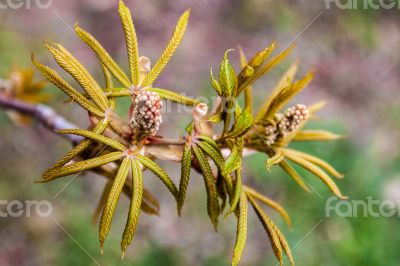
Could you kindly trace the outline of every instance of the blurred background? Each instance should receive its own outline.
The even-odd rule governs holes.
[[[155,60],[162,51],[180,14],[188,8],[192,8],[189,27],[182,43],[173,59],[157,81],[158,86],[197,97],[213,95],[209,79],[209,68],[217,69],[225,50],[240,44],[249,56],[276,39],[280,45],[277,50],[282,50],[302,32],[297,41],[297,47],[291,55],[255,86],[255,105],[259,106],[285,69],[295,60],[301,60],[300,76],[314,65],[318,70],[316,77],[309,87],[296,98],[296,102],[311,104],[320,100],[328,100],[328,105],[319,113],[321,118],[307,126],[312,129],[320,128],[347,135],[346,139],[330,143],[296,144],[297,148],[319,156],[329,162],[347,176],[337,184],[350,199],[364,200],[368,197],[396,200],[400,197],[399,131],[400,99],[400,18],[397,7],[390,10],[357,9],[349,10],[334,8],[326,10],[324,1],[286,0],[176,0],[126,0],[126,4],[131,8],[138,37],[140,54]],[[146,173],[146,185],[162,203],[160,217],[142,214],[134,241],[121,262],[119,243],[127,214],[128,200],[121,196],[111,232],[102,255],[98,243],[97,225],[92,227],[91,218],[104,184],[103,179],[91,174],[79,176],[59,194],[53,198],[71,179],[67,178],[43,185],[31,182],[70,148],[69,143],[35,123],[30,127],[17,127],[0,109],[0,199],[5,200],[51,200],[54,219],[37,217],[0,218],[0,265],[94,265],[92,257],[101,265],[229,265],[236,231],[234,217],[220,223],[220,232],[214,233],[206,213],[205,191],[200,176],[193,173],[182,218],[177,217],[175,202],[154,176]],[[301,173],[325,199],[306,193],[277,167],[268,173],[264,167],[265,155],[254,155],[246,159],[244,180],[283,205],[293,219],[293,230],[288,229],[282,218],[271,210],[266,211],[286,235],[297,265],[398,265],[400,254],[399,212],[391,218],[360,217],[356,218],[325,217],[325,200],[331,196],[326,187],[308,173]],[[7,77],[13,69],[31,66],[30,55],[32,51],[42,62],[55,67],[41,40],[63,43],[97,77],[102,80],[97,60],[86,46],[80,42],[71,29],[76,22],[93,34],[126,70],[127,64],[123,34],[118,15],[116,0],[53,1],[47,9],[40,9],[32,3],[32,8],[0,9],[0,77]],[[277,263],[263,229],[254,216],[250,215],[248,239],[241,265],[273,265]],[[53,97],[48,104],[77,125],[84,126],[88,123],[81,108],[62,103],[66,98],[57,88],[49,86],[44,90]],[[188,114],[166,114],[160,135],[179,136],[190,119]],[[179,166],[172,164],[162,164],[176,182],[180,174]],[[120,112],[126,112],[130,102],[121,102]],[[230,55],[238,70],[238,57],[236,52]],[[319,15],[313,24],[303,31]]]

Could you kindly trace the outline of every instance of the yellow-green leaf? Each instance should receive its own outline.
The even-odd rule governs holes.
[[[111,189],[105,205],[103,211],[100,222],[99,229],[99,238],[101,249],[103,249],[104,242],[110,230],[113,216],[119,197],[121,193],[130,169],[131,160],[129,157],[125,157],[120,166],[117,174],[112,185]]]
[[[233,96],[235,91],[237,87],[237,77],[235,72],[229,61],[228,57],[228,53],[233,50],[227,50],[224,55],[224,57],[222,61],[221,61],[219,73],[219,82],[221,90],[223,96]]]
[[[140,213],[143,195],[143,184],[142,171],[139,164],[136,160],[131,160],[132,181],[132,185],[133,191],[129,209],[128,217],[126,225],[123,234],[121,244],[121,249],[123,253],[122,258],[125,252],[126,248],[131,242],[135,233]]]
[[[271,171],[272,166],[280,163],[284,158],[283,154],[282,153],[278,148],[276,151],[275,149],[275,153],[271,158],[267,159],[266,164],[268,170]]]
[[[247,107],[239,116],[235,122],[234,126],[232,131],[228,133],[226,137],[229,138],[236,138],[241,136],[247,132],[252,126],[254,121],[253,117],[249,109]]]
[[[156,79],[169,61],[171,57],[172,57],[178,46],[181,42],[185,32],[187,25],[190,13],[190,9],[185,11],[179,19],[176,26],[174,31],[167,46],[164,50],[162,54],[148,74],[145,77],[141,85],[144,87],[151,85]]]
[[[122,0],[119,1],[118,11],[120,15],[121,21],[124,31],[127,50],[129,63],[130,73],[131,78],[134,85],[138,85],[139,80],[138,47],[137,39],[135,30],[130,11],[126,6]]]
[[[343,136],[328,131],[320,130],[302,130],[297,133],[293,139],[293,141],[327,141],[336,140],[342,138],[343,138]]]
[[[156,92],[160,97],[161,98],[170,101],[175,102],[179,104],[190,106],[194,106],[200,103],[200,102],[192,98],[187,97],[182,95],[178,93],[173,92],[168,90],[157,88],[149,88],[145,90]]]
[[[234,249],[233,254],[232,262],[232,266],[234,266],[238,265],[242,256],[244,248],[246,243],[247,233],[247,227],[248,207],[246,194],[242,190],[240,194],[239,209],[238,220],[237,225],[236,240]]]
[[[184,148],[182,157],[181,168],[181,175],[179,187],[179,194],[178,198],[177,203],[178,214],[181,215],[181,211],[185,200],[187,188],[189,183],[191,166],[192,160],[192,153],[191,148],[189,143],[187,143]]]
[[[89,46],[99,59],[107,68],[116,79],[123,85],[128,89],[131,85],[131,84],[127,76],[101,45],[93,36],[81,28],[76,23],[74,26],[76,34]]]
[[[167,186],[167,187],[174,197],[177,198],[178,196],[178,191],[175,185],[166,172],[159,166],[149,158],[139,154],[135,154],[135,156],[140,163],[146,167],[162,180],[161,181]]]
[[[242,176],[241,169],[237,169],[239,170],[236,170],[236,174],[235,187],[233,193],[232,199],[230,200],[231,206],[227,213],[226,213],[224,218],[226,219],[229,215],[235,211],[237,206],[239,202],[242,189],[242,180],[241,182]]]
[[[232,147],[231,154],[230,154],[225,163],[225,165],[224,170],[222,174],[224,175],[228,175],[234,171],[240,168],[242,161],[241,153],[239,148],[236,145]]]
[[[79,129],[64,129],[66,130],[61,130],[57,131],[57,133],[62,134],[71,134],[85,137],[96,141],[112,147],[118,150],[122,151],[126,150],[126,147],[120,143],[112,139],[90,131]]]

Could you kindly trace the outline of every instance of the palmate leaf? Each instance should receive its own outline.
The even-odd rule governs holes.
[[[139,163],[135,160],[131,160],[132,178],[132,185],[133,191],[129,209],[128,217],[126,225],[123,234],[121,243],[122,257],[124,256],[125,251],[127,247],[131,242],[135,233],[140,213],[143,195],[143,182],[142,171]]]
[[[243,186],[244,191],[255,199],[256,199],[270,207],[277,211],[284,219],[290,228],[292,224],[291,221],[291,220],[288,214],[281,205],[269,198],[261,194],[255,190],[249,187],[245,186]]]
[[[90,131],[78,129],[64,129],[66,130],[61,130],[57,131],[57,133],[62,134],[71,134],[86,137],[114,148],[118,150],[123,151],[127,149],[125,146],[118,142],[112,139]]]
[[[113,83],[112,76],[109,70],[105,67],[103,63],[101,63],[102,70],[104,78],[105,88],[108,89],[112,88],[113,87]]]
[[[277,234],[273,223],[271,220],[265,213],[262,209],[256,202],[248,193],[247,196],[253,208],[256,213],[266,232],[268,236],[273,250],[276,257],[282,266],[283,259],[282,252],[282,247],[280,241],[280,240]]]
[[[302,130],[297,133],[293,139],[293,141],[326,141],[337,140],[343,138],[343,136],[328,131],[320,130]]]
[[[118,200],[123,188],[131,166],[131,160],[129,157],[125,157],[119,167],[118,172],[114,180],[108,197],[101,216],[99,228],[99,238],[101,249],[102,251],[103,249],[104,242],[109,232],[111,227],[111,223],[115,209],[117,205]]]
[[[135,154],[136,159],[144,166],[146,167],[162,180],[160,181],[162,181],[167,187],[174,197],[177,198],[179,193],[178,190],[173,182],[165,171],[159,166],[149,158],[139,154]]]
[[[210,218],[215,230],[217,230],[219,210],[218,195],[216,184],[216,181],[212,172],[212,170],[208,162],[206,157],[199,147],[193,146],[193,151],[200,165],[201,170],[204,178],[207,194],[207,207]]]
[[[135,30],[130,11],[126,6],[122,0],[119,1],[118,11],[120,15],[121,21],[124,31],[125,38],[129,62],[130,74],[132,82],[135,86],[138,85],[139,79],[139,64],[138,47],[137,38]]]
[[[239,208],[237,226],[236,239],[232,260],[232,266],[234,266],[238,265],[242,256],[244,248],[246,243],[247,233],[247,225],[248,211],[248,207],[247,198],[245,192],[242,190],[240,194]]]
[[[41,73],[46,78],[57,87],[60,89],[75,102],[76,102],[83,108],[93,114],[100,117],[104,115],[104,112],[87,99],[81,94],[74,89],[64,80],[60,77],[56,71],[46,66],[41,64],[34,59],[32,54],[32,62]]]
[[[261,107],[257,113],[256,118],[255,116],[256,121],[262,120],[267,114],[268,111],[272,102],[284,88],[288,87],[290,84],[294,79],[298,69],[298,62],[294,62],[290,67],[282,76],[281,78],[275,86],[274,88],[267,99]]]
[[[76,33],[82,40],[84,42],[90,47],[99,59],[107,68],[116,79],[123,85],[128,89],[131,85],[131,84],[127,76],[101,45],[93,36],[84,30],[76,23],[74,27]]]
[[[181,42],[185,32],[189,17],[190,13],[190,9],[185,11],[179,19],[176,26],[174,31],[166,47],[161,55],[153,67],[150,71],[145,77],[141,84],[142,88],[151,85],[156,79],[169,61],[172,56],[180,43]]]
[[[103,110],[106,110],[108,106],[108,101],[100,87],[94,79],[89,73],[83,65],[74,57],[62,46],[58,44],[53,45],[45,44],[46,48],[50,51],[57,63],[75,79],[90,97],[96,104],[100,108]]]
[[[179,193],[177,201],[177,206],[178,214],[181,215],[181,211],[185,200],[187,188],[189,183],[191,166],[192,158],[192,151],[189,143],[187,143],[184,148],[182,157],[181,168],[181,175],[179,187]]]
[[[333,193],[337,196],[342,199],[347,199],[347,197],[342,195],[340,191],[340,190],[332,179],[320,168],[316,165],[297,155],[291,152],[290,150],[286,149],[282,149],[282,151],[285,157],[297,164],[301,166],[316,176],[322,181],[326,184],[331,191]]]
[[[62,167],[53,169],[43,174],[42,179],[35,181],[37,183],[43,183],[48,182],[60,177],[67,176],[73,174],[79,173],[90,169],[95,168],[100,166],[117,160],[123,157],[123,153],[119,151],[120,152],[113,152],[100,156],[90,159],[63,166]]]
[[[233,50],[227,50],[224,55],[223,60],[221,61],[219,73],[219,82],[221,91],[223,96],[233,96],[237,87],[238,83],[237,77],[235,72],[229,61],[228,57],[228,53]]]

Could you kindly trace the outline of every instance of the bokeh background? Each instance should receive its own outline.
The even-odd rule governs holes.
[[[296,100],[307,105],[322,99],[329,101],[327,107],[320,112],[320,120],[310,123],[309,128],[321,128],[348,135],[346,139],[331,143],[295,144],[298,148],[324,158],[345,174],[346,178],[338,183],[343,192],[352,199],[366,200],[368,196],[382,200],[386,199],[397,200],[400,196],[399,132],[400,98],[400,24],[399,9],[385,10],[359,9],[355,10],[325,9],[325,1],[255,0],[138,0],[125,1],[132,10],[140,47],[140,54],[156,59],[164,47],[179,15],[187,8],[192,7],[190,24],[183,42],[173,59],[158,80],[157,85],[194,96],[212,96],[209,78],[210,67],[217,68],[224,51],[240,44],[249,56],[276,39],[280,45],[279,50],[285,48],[321,11],[326,10],[297,40],[297,47],[289,57],[254,87],[256,105],[260,105],[286,67],[299,58],[301,63],[300,74],[304,74],[312,65],[318,68],[316,78]],[[182,218],[178,218],[174,201],[153,176],[146,174],[146,184],[162,203],[160,217],[142,215],[135,238],[124,260],[120,259],[119,242],[127,214],[128,200],[122,197],[117,210],[110,236],[105,247],[105,254],[101,255],[98,242],[97,227],[91,225],[91,217],[105,180],[94,175],[81,175],[53,200],[54,195],[71,179],[61,179],[50,184],[42,185],[32,183],[48,166],[69,149],[69,144],[37,124],[24,128],[15,126],[0,109],[0,200],[42,199],[51,201],[54,207],[53,218],[101,265],[229,265],[236,227],[233,218],[221,222],[219,234],[214,233],[206,215],[205,190],[199,175],[194,174],[189,187],[189,194]],[[294,227],[290,231],[281,218],[271,210],[267,211],[285,234],[292,248],[297,265],[399,265],[400,223],[398,212],[391,218],[362,217],[355,218],[325,217],[325,200],[331,196],[326,188],[308,173],[301,172],[325,199],[306,193],[278,168],[269,173],[264,168],[264,155],[253,155],[245,160],[245,182],[253,185],[282,204],[292,217]],[[30,9],[0,10],[0,75],[5,78],[15,68],[31,66],[30,55],[32,50],[41,61],[56,66],[42,44],[42,40],[61,42],[71,51],[100,79],[100,70],[96,58],[78,39],[70,29],[76,21],[93,34],[122,65],[127,66],[123,33],[117,12],[117,0],[54,1],[48,9],[40,9],[33,5]],[[93,261],[52,219],[35,217],[0,218],[0,265],[94,265]],[[254,216],[250,215],[248,239],[241,265],[277,265],[263,229]],[[67,98],[50,85],[46,90],[54,98],[49,104],[76,124],[85,126],[87,121],[81,109],[67,104],[60,104]],[[160,133],[169,136],[182,135],[190,118],[189,114],[164,114],[164,122]],[[179,166],[172,164],[162,164],[176,181],[179,177]],[[126,112],[129,103],[123,101],[119,111]],[[238,66],[237,53],[232,53],[232,61]]]

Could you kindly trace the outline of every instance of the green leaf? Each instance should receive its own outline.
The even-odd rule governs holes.
[[[235,138],[239,137],[243,135],[252,127],[254,120],[252,115],[249,109],[247,107],[239,116],[235,122],[234,126],[232,131],[228,133],[226,137],[231,138]]]
[[[167,46],[164,50],[160,57],[150,71],[145,77],[142,83],[142,86],[145,87],[150,85],[154,82],[161,72],[165,67],[181,42],[185,32],[187,26],[190,13],[190,9],[187,9],[182,15],[179,19],[176,26],[174,31]]]
[[[293,141],[327,141],[340,139],[344,137],[344,136],[327,131],[321,130],[301,130],[303,131],[299,131],[293,139]]]
[[[193,150],[195,155],[199,162],[202,173],[204,178],[207,194],[207,207],[210,218],[215,230],[217,230],[219,210],[218,194],[216,185],[216,181],[206,157],[203,153],[197,146],[193,146]]]
[[[36,61],[32,55],[32,61],[36,68],[41,72],[43,76],[60,89],[75,102],[79,104],[83,108],[89,112],[97,116],[102,117],[104,114],[104,112],[87,99],[80,93],[70,86],[65,80],[60,77],[56,71]]]
[[[50,44],[45,44],[46,48],[51,52],[54,58],[59,65],[61,67],[69,73],[81,86],[90,97],[96,104],[100,108],[103,110],[106,110],[108,106],[108,101],[103,92],[101,88],[98,84],[83,65],[62,46],[58,44],[54,46],[48,45]]]
[[[308,161],[292,152],[288,149],[282,149],[282,151],[285,157],[297,164],[301,166],[316,176],[322,181],[326,184],[331,191],[333,193],[337,196],[342,199],[347,199],[347,197],[343,195],[340,191],[340,190],[332,179],[320,168],[316,165]]]
[[[246,193],[250,195],[254,198],[265,204],[270,207],[277,211],[284,219],[288,225],[290,228],[292,224],[290,218],[288,214],[282,206],[276,202],[269,198],[261,194],[255,190],[249,187],[245,186],[243,186],[244,189]]]
[[[112,139],[90,131],[79,129],[63,129],[65,130],[61,130],[57,131],[57,133],[62,134],[71,134],[86,137],[114,148],[121,151],[125,151],[126,147],[120,143]]]
[[[282,264],[283,259],[282,252],[282,248],[279,237],[278,236],[275,230],[274,224],[271,220],[265,213],[262,209],[251,196],[247,195],[250,202],[259,219],[263,226],[268,236],[273,250],[276,257],[281,264]]]
[[[180,104],[190,106],[194,106],[200,103],[200,102],[192,98],[187,97],[182,95],[168,90],[157,88],[147,88],[146,90],[153,92],[156,92],[160,97],[160,98],[174,102]]]
[[[275,149],[275,153],[271,158],[267,159],[266,164],[266,168],[267,166],[268,171],[271,171],[272,166],[280,163],[284,158],[283,154],[282,153],[278,148],[276,151]]]
[[[121,249],[123,253],[122,258],[125,252],[126,248],[131,242],[135,233],[140,213],[143,195],[143,182],[142,171],[139,164],[136,160],[131,160],[132,180],[132,186],[133,190],[132,197],[130,204],[127,222],[123,234],[121,244]]]
[[[212,116],[208,119],[206,120],[208,121],[215,124],[219,123],[223,120],[224,116],[223,112],[218,112]]]
[[[240,168],[242,163],[242,159],[241,152],[237,145],[234,145],[232,149],[231,153],[227,159],[225,163],[224,171],[223,171],[222,175],[226,176],[233,172],[234,171]]]
[[[157,199],[146,189],[144,189],[143,192],[143,196],[141,208],[144,213],[150,214],[159,215],[160,207],[160,205]]]
[[[192,153],[191,148],[189,143],[186,143],[183,152],[181,166],[181,175],[179,187],[179,194],[178,198],[177,203],[178,214],[181,215],[181,211],[185,200],[187,188],[189,183],[191,166],[192,162]]]
[[[280,163],[279,161],[279,166],[288,174],[292,177],[295,182],[303,189],[308,192],[312,192],[311,191],[309,187],[305,182],[303,179],[292,166],[284,160],[283,159]]]
[[[138,85],[139,80],[138,47],[136,32],[134,26],[131,15],[130,10],[126,6],[122,0],[121,0],[118,7],[118,11],[120,15],[121,21],[124,31],[125,38],[128,56],[129,61],[129,65],[132,82],[134,85]]]
[[[235,91],[237,87],[238,82],[236,74],[228,59],[228,53],[233,50],[227,50],[224,55],[224,57],[222,61],[221,61],[219,73],[219,80],[220,86],[222,93],[223,96],[233,96]]]
[[[129,172],[130,166],[131,161],[129,157],[125,157],[120,166],[117,174],[111,187],[110,192],[105,205],[103,211],[100,222],[99,231],[99,238],[101,249],[103,249],[104,242],[110,230],[113,216],[119,197],[121,193],[127,177]]]
[[[236,240],[234,249],[233,254],[232,262],[232,266],[234,266],[238,265],[242,256],[244,248],[246,243],[247,233],[247,225],[248,209],[247,198],[243,190],[240,194],[239,208],[239,212],[237,225]]]
[[[76,23],[74,27],[76,33],[82,40],[84,42],[89,46],[99,59],[107,68],[116,79],[123,85],[127,88],[130,88],[131,83],[126,75],[113,59],[111,57],[108,53],[94,37],[90,34],[84,30]]]
[[[105,204],[109,193],[113,182],[111,181],[113,180],[108,180],[104,188],[97,206],[95,211],[92,217],[92,224],[95,225],[97,221],[97,220],[101,214],[103,208]]]
[[[37,183],[43,183],[48,182],[60,177],[67,176],[73,174],[79,173],[90,169],[98,167],[117,160],[123,156],[123,152],[117,151],[119,152],[113,152],[100,156],[90,159],[63,166],[59,168],[56,168],[43,174],[42,180],[34,181]]]
[[[242,189],[242,178],[241,169],[237,169],[239,170],[236,170],[236,174],[235,187],[231,201],[231,206],[227,213],[226,213],[224,218],[226,219],[229,215],[235,211],[237,206],[239,202]]]
[[[166,172],[159,166],[154,162],[151,159],[139,154],[135,154],[135,155],[137,159],[142,165],[146,167],[162,180],[161,181],[167,186],[167,187],[174,197],[177,198],[179,193],[175,185]]]
[[[210,71],[210,77],[212,86],[216,92],[219,96],[222,96],[222,90],[220,85],[218,81],[216,80],[215,79],[213,75],[212,68]]]

